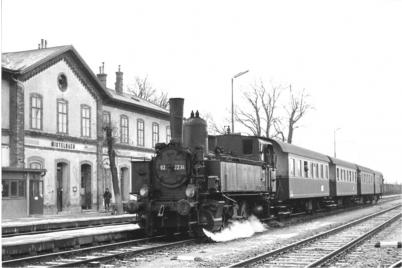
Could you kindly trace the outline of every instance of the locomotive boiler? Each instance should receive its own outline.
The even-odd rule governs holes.
[[[183,98],[170,99],[170,121],[172,138],[168,144],[160,143],[156,145],[156,155],[149,161],[132,161],[132,189],[135,196],[134,200],[130,202],[130,212],[138,213],[140,225],[150,234],[161,231],[173,232],[180,231],[189,231],[194,234],[202,234],[202,228],[213,232],[221,229],[231,219],[245,218],[252,213],[261,217],[269,216],[272,169],[271,162],[273,153],[271,144],[265,140],[264,145],[257,149],[259,157],[240,157],[227,154],[217,149],[215,153],[208,153],[208,140],[207,125],[197,112],[183,122]]]

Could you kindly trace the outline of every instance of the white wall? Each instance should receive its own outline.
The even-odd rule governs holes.
[[[111,116],[111,120],[112,126],[117,127],[117,134],[120,135],[120,116],[124,114],[124,115],[128,116],[129,120],[129,145],[137,146],[137,119],[144,119],[144,135],[145,139],[144,148],[152,148],[152,124],[155,123],[159,124],[159,142],[166,142],[166,127],[170,125],[169,121],[157,118],[142,114],[127,111],[123,110],[113,107],[104,105],[103,110],[110,112]]]
[[[43,98],[43,132],[52,133],[57,133],[57,99],[62,98],[68,101],[68,136],[81,137],[81,118],[80,114],[81,108],[81,104],[85,104],[91,106],[91,139],[96,139],[96,101],[93,97],[76,76],[64,60],[59,62],[31,78],[24,83],[25,89],[25,129],[30,130],[30,94],[35,93],[41,94]],[[60,73],[64,73],[67,77],[68,85],[66,91],[62,92],[59,88],[57,82],[57,78]]]

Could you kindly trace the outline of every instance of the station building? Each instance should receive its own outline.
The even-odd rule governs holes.
[[[106,123],[110,123],[114,130],[116,156],[122,200],[126,200],[131,189],[131,160],[151,159],[156,143],[170,141],[169,114],[167,110],[127,93],[123,92],[123,73],[119,68],[116,73],[115,89],[106,88],[106,76],[102,67],[96,76],[72,45],[47,48],[42,45],[39,49],[2,54],[2,214],[4,218],[20,217],[35,214],[50,214],[79,212],[83,210],[103,210],[103,194],[106,187],[113,193],[108,156],[103,127]]]

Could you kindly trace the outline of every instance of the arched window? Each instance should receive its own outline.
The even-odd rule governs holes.
[[[129,141],[129,133],[128,129],[129,125],[128,117],[125,115],[121,115],[120,120],[120,139],[121,143],[128,143]]]
[[[38,169],[43,169],[44,167],[44,159],[42,157],[36,156],[31,156],[30,158],[29,156],[27,163],[28,161],[28,166],[29,168]]]
[[[91,135],[91,107],[83,104],[82,106],[81,104],[81,136],[84,137],[90,137]]]
[[[145,142],[144,137],[144,120],[140,119],[138,119],[137,122],[137,146],[145,147],[144,146]]]
[[[57,102],[57,132],[60,133],[67,134],[68,132],[68,103],[66,100],[62,99],[58,99]]]
[[[43,114],[43,99],[41,95],[34,93],[30,95],[30,127],[31,129],[42,130]]]
[[[153,123],[152,126],[152,146],[154,149],[155,145],[159,142],[159,125],[157,123]]]

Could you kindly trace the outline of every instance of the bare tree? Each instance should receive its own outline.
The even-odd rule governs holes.
[[[271,89],[270,91],[266,90],[266,89],[262,81],[261,80],[259,87],[259,92],[262,104],[262,107],[265,113],[266,128],[265,129],[265,137],[271,137],[271,129],[277,120],[276,111],[277,107],[277,103],[279,99],[281,92],[282,88],[279,86],[275,86],[271,84]]]
[[[289,106],[286,110],[288,115],[288,129],[287,142],[291,144],[293,139],[294,129],[298,128],[297,124],[300,120],[305,115],[307,111],[313,108],[307,101],[308,96],[305,91],[305,89],[298,93],[299,92],[293,92],[292,89],[291,85],[289,86],[290,92],[290,101]]]
[[[154,89],[148,79],[148,75],[144,78],[136,77],[135,80],[135,86],[132,88],[128,87],[128,90],[137,97],[143,99],[161,107],[166,109],[168,108],[169,100],[168,93],[161,90]]]
[[[123,214],[123,207],[118,178],[117,168],[115,162],[116,154],[114,149],[114,145],[115,141],[112,134],[113,133],[113,129],[110,124],[104,126],[104,129],[106,133],[106,140],[108,151],[110,166],[111,173],[112,177],[112,181],[115,199],[116,206],[117,208],[117,214]]]
[[[217,124],[210,113],[203,113],[203,119],[207,122],[208,134],[211,135],[222,135],[227,133],[227,126],[229,125],[229,121],[227,118],[223,121],[227,123],[225,125]]]
[[[257,84],[251,85],[251,89],[249,92],[245,92],[244,95],[246,100],[249,105],[248,109],[237,109],[235,115],[236,120],[251,131],[254,135],[260,136],[271,137],[271,130],[275,121],[277,120],[276,112],[279,98],[281,93],[282,87],[280,86],[275,86],[271,84],[271,88],[267,89],[262,81]],[[265,121],[265,128],[263,125]]]
[[[250,131],[253,135],[279,139],[285,142],[292,143],[294,133],[295,129],[299,127],[298,124],[305,115],[308,110],[312,109],[312,107],[307,100],[308,96],[304,90],[301,92],[293,92],[291,85],[289,88],[289,104],[283,106],[283,111],[280,107],[281,95],[285,88],[279,85],[275,87],[271,82],[271,86],[268,90],[262,81],[251,86],[250,90],[243,94],[248,105],[244,109],[237,108],[235,112],[236,121],[240,123]],[[279,114],[286,114],[286,116],[279,116]]]
[[[251,111],[243,109],[237,108],[235,112],[235,120],[239,122],[244,126],[250,130],[255,136],[261,136],[262,131],[261,122],[261,117],[260,112],[261,108],[260,93],[257,87],[252,87],[252,90],[249,92],[244,92],[244,96],[248,103],[251,107]]]

